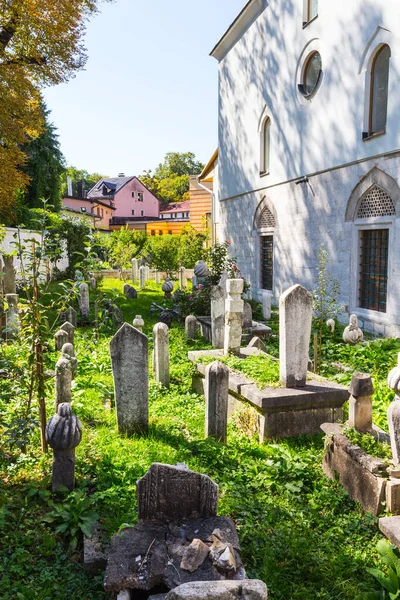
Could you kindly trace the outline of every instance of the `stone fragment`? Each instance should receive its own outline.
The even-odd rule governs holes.
[[[344,342],[350,345],[355,345],[363,340],[363,331],[359,328],[357,315],[353,314],[350,317],[350,321],[348,326],[344,330],[343,334],[343,338]]]
[[[153,355],[154,359],[154,372],[155,380],[167,388],[169,388],[170,382],[170,371],[169,364],[170,360],[169,355],[169,331],[167,325],[159,322],[154,327],[153,331],[154,347],[154,351]]]
[[[95,573],[100,570],[104,570],[107,563],[107,556],[104,551],[101,536],[101,529],[99,523],[95,523],[91,529],[91,536],[90,538],[84,535],[83,546],[83,567],[86,572]]]
[[[305,387],[309,356],[309,347],[311,331],[312,313],[312,295],[303,287],[299,285],[294,285],[283,293],[280,298],[279,309],[279,335],[280,339],[279,348],[280,370],[280,379],[283,385],[288,388]]]
[[[66,322],[61,326],[60,330],[61,330],[67,333],[68,337],[68,343],[69,343],[73,345],[74,343],[74,334],[75,328],[70,322]]]
[[[136,433],[146,432],[148,427],[148,338],[142,333],[127,323],[124,323],[112,339],[110,343],[110,352],[111,356],[118,427],[119,432],[129,435]]]
[[[400,549],[400,516],[391,516],[389,517],[381,517],[378,522],[379,528],[384,535],[388,538],[390,542],[397,546],[398,549]]]
[[[166,600],[233,600],[237,599],[244,600],[267,600],[268,596],[268,592],[265,583],[260,580],[249,580],[235,581],[226,580],[222,581],[197,581],[183,584],[176,587],[167,594]]]
[[[131,285],[127,283],[125,284],[124,284],[123,288],[123,292],[126,297],[126,295],[127,291],[129,290],[131,286],[129,286]]]
[[[335,323],[334,319],[328,319],[326,322],[326,326],[331,329],[331,333],[334,333],[335,327]]]
[[[213,516],[217,514],[218,494],[218,486],[207,476],[191,471],[185,466],[175,466],[153,463],[148,471],[137,483],[138,508],[140,521],[166,523],[188,519]]]
[[[70,403],[62,403],[57,408],[57,414],[50,419],[46,426],[46,440],[53,451],[52,484],[52,491],[56,492],[60,487],[64,487],[71,491],[75,488],[75,447],[79,445],[82,437],[82,427],[79,419],[72,414]]]
[[[131,600],[132,597],[129,589],[125,589],[123,590],[122,590],[118,593],[117,600]]]
[[[181,569],[193,572],[197,570],[201,566],[208,555],[210,550],[208,546],[203,542],[199,539],[195,538],[188,547],[186,547],[180,566]]]
[[[135,285],[136,280],[137,282],[138,276],[138,260],[135,258],[133,258],[132,261],[132,280]]]
[[[196,317],[192,315],[188,315],[185,320],[185,333],[187,338],[190,339],[195,339],[196,335],[197,325],[197,321]]]
[[[4,270],[3,287],[4,295],[12,294],[16,295],[16,275],[14,267],[14,259],[13,255],[7,254],[3,254],[3,272]]]
[[[79,292],[80,294],[78,299],[78,303],[81,317],[84,319],[88,318],[90,310],[89,297],[89,292],[88,283],[82,282],[79,286]]]
[[[137,331],[143,332],[144,322],[144,321],[141,315],[136,315],[134,320],[133,321],[132,325],[137,329],[139,330]]]
[[[11,340],[15,338],[18,334],[20,327],[18,306],[18,302],[19,298],[18,294],[12,293],[7,293],[5,297],[8,307],[6,313],[6,339]]]
[[[225,302],[223,289],[219,286],[213,286],[211,289],[211,332],[212,344],[214,348],[224,348],[225,319]]]
[[[372,395],[374,390],[371,378],[368,374],[359,373],[355,373],[352,378],[349,388],[350,397],[349,402],[349,426],[359,431],[363,432],[372,430]]]
[[[145,266],[141,266],[139,269],[139,285],[140,289],[145,289],[146,285],[146,268]]]
[[[243,279],[229,279],[226,281],[227,297],[225,304],[225,321],[224,344],[224,353],[227,354],[231,353],[238,354],[240,350],[242,331],[243,307],[243,301],[241,297],[243,290],[244,283]]]
[[[263,318],[266,320],[270,320],[271,316],[271,297],[270,293],[264,292],[263,292],[261,297]]]
[[[226,443],[227,435],[228,402],[229,386],[229,368],[224,364],[218,361],[214,361],[205,368],[205,383],[204,390],[206,403],[205,424],[205,433],[206,437],[213,437],[217,440]]]
[[[256,336],[252,338],[248,345],[248,347],[252,348],[256,348],[262,351],[263,352],[267,353],[267,348],[263,341],[258,337]]]
[[[243,329],[246,329],[252,327],[253,322],[252,317],[252,308],[249,302],[244,302],[243,311],[243,316],[242,325]]]
[[[55,345],[55,350],[58,351],[62,350],[63,345],[68,342],[68,334],[67,332],[63,330],[58,330],[60,331],[57,331],[54,337]]]
[[[90,285],[93,290],[96,290],[97,285],[97,281],[95,277],[93,276],[91,277],[90,278]]]
[[[126,298],[129,299],[136,299],[138,296],[137,290],[134,287],[130,286],[126,293]]]

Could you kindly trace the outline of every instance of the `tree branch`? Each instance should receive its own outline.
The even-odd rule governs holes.
[[[12,65],[27,66],[43,66],[47,64],[47,58],[43,56],[39,57],[20,56],[5,61],[0,64],[0,66],[8,66]]]
[[[0,31],[0,46],[4,51],[16,32],[18,19],[15,14],[10,20]]]

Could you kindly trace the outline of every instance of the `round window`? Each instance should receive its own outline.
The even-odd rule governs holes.
[[[322,70],[322,63],[320,54],[316,51],[311,54],[308,59],[305,65],[303,77],[303,92],[306,97],[311,96],[315,91],[318,85],[321,76]]]

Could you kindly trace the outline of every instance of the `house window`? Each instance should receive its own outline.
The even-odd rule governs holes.
[[[389,65],[391,53],[389,46],[385,44],[379,48],[374,57],[372,62],[370,76],[369,103],[368,132],[363,134],[363,140],[376,134],[385,133],[386,129],[388,98],[389,72]]]
[[[141,210],[141,216],[144,216],[144,210]]]
[[[151,230],[151,236],[155,236],[155,230]]]
[[[389,229],[367,229],[360,231],[360,254],[359,277],[359,293],[360,307],[386,313],[388,272],[388,253]]]
[[[104,211],[102,207],[101,209],[101,216],[103,219],[104,215]]]
[[[135,196],[135,192],[133,190],[132,192],[132,198],[136,197]]]
[[[268,290],[272,290],[273,286],[273,235],[261,235],[261,285],[262,289]]]
[[[163,231],[161,230],[159,230],[159,234],[160,236],[163,235]]]
[[[317,88],[321,78],[322,72],[322,61],[321,56],[319,52],[315,51],[310,54],[307,58],[304,64],[302,79],[302,82],[299,86],[299,91],[307,98],[311,97],[315,92]]]
[[[171,235],[172,235],[172,230],[168,230],[168,234]]]
[[[318,16],[318,0],[304,0],[304,5],[303,26],[304,26],[313,19]]]
[[[139,202],[143,202],[144,196],[142,192],[138,192],[138,200]]]
[[[261,132],[261,145],[260,168],[260,174],[264,175],[269,173],[270,163],[270,136],[271,122],[268,116],[264,122]]]

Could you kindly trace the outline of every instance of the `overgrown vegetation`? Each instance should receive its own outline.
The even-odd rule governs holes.
[[[362,512],[338,483],[329,480],[322,474],[323,436],[305,437],[260,445],[255,437],[246,437],[233,422],[229,425],[227,446],[204,437],[204,399],[191,392],[191,364],[187,358],[188,349],[205,349],[204,341],[186,341],[182,326],[174,323],[170,332],[171,386],[168,391],[150,379],[150,426],[148,436],[127,438],[118,435],[112,402],[113,388],[108,346],[111,332],[100,331],[97,340],[91,328],[79,328],[76,333],[76,349],[79,365],[73,395],[73,409],[83,423],[83,440],[76,453],[77,490],[61,499],[53,498],[50,492],[51,456],[39,454],[40,438],[37,428],[19,430],[12,420],[29,387],[27,350],[22,339],[17,343],[1,347],[0,366],[3,376],[0,397],[0,537],[1,598],[5,600],[25,599],[84,600],[109,599],[102,586],[102,574],[95,576],[84,573],[80,561],[82,548],[80,535],[94,518],[93,511],[98,514],[106,537],[113,535],[123,524],[134,524],[137,520],[135,483],[154,461],[170,463],[186,462],[190,468],[207,474],[219,484],[219,514],[230,515],[237,527],[242,548],[241,555],[249,577],[261,578],[268,584],[270,597],[277,600],[338,600],[354,600],[357,595],[379,589],[379,584],[365,568],[378,566],[380,558],[375,544],[381,539],[375,518]],[[380,385],[395,362],[397,340],[383,340],[353,348],[331,342],[323,346],[322,369],[335,379],[349,380],[351,373],[339,373],[329,363],[338,361],[355,369],[373,372],[376,392],[373,401],[387,405],[390,398],[382,395]],[[128,323],[139,313],[144,316],[146,333],[152,347],[152,329],[158,317],[150,312],[150,302],[162,303],[161,287],[149,282],[137,300],[128,300],[121,294],[123,282],[103,279],[99,293],[115,296]],[[50,345],[43,356],[45,370],[53,370],[57,356]],[[52,392],[48,390],[47,417],[53,413]],[[278,338],[272,338],[267,349],[276,352]],[[30,417],[37,420],[38,410],[34,405]],[[59,284],[52,284],[54,294],[60,291]],[[16,442],[24,437],[25,446]],[[271,326],[277,332],[275,320]],[[387,576],[387,566],[381,569]]]

